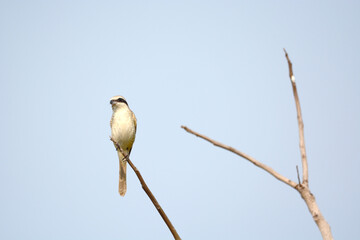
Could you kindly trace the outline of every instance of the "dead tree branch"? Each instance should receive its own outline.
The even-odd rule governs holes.
[[[309,188],[308,173],[308,165],[305,146],[304,133],[304,126],[301,111],[300,103],[297,91],[297,89],[291,61],[286,50],[284,49],[286,59],[288,63],[289,71],[289,76],[291,81],[295,103],[296,105],[297,116],[299,131],[299,144],[301,155],[302,164],[303,172],[303,182],[296,188],[305,202],[310,212],[322,235],[323,239],[329,240],[333,239],[330,226],[326,221],[321,212],[317,204],[314,196],[311,192]]]
[[[181,126],[184,130],[211,143],[216,146],[232,152],[246,159],[252,163],[256,166],[264,170],[272,175],[279,180],[283,182],[293,188],[296,188],[297,184],[294,182],[278,173],[270,167],[258,161],[254,158],[230,146],[225,145],[210,138],[196,132],[192,130],[185,126]]]
[[[140,182],[143,189],[148,196],[166,224],[171,232],[175,240],[181,240],[181,239],[176,230],[169,219],[151,191],[148,187],[142,176],[139,171],[132,162],[129,157],[125,157],[127,158],[123,160],[126,160],[129,164],[137,176]],[[125,156],[126,156],[120,146],[110,137],[110,140],[115,144],[116,148],[120,150],[124,157]]]
[[[299,143],[301,155],[302,162],[303,176],[303,184],[307,186],[308,186],[308,165],[305,146],[304,133],[304,126],[302,118],[301,108],[296,86],[295,77],[293,73],[292,64],[289,58],[288,54],[284,48],[285,56],[286,58],[288,63],[289,69],[289,75],[291,82],[296,106],[297,116],[299,131]]]
[[[319,209],[314,196],[311,192],[309,188],[308,179],[308,166],[305,148],[304,133],[304,126],[301,112],[300,103],[297,91],[294,74],[293,73],[292,64],[287,53],[285,49],[284,49],[289,68],[289,74],[292,85],[293,92],[296,106],[297,113],[297,117],[299,129],[299,144],[300,148],[303,172],[303,180],[301,184],[299,174],[297,166],[297,169],[299,184],[297,184],[293,181],[283,176],[268,166],[258,161],[252,157],[230,146],[225,145],[210,138],[194,131],[185,126],[181,126],[184,130],[211,143],[216,146],[232,152],[249,161],[258,167],[264,170],[273,176],[280,181],[281,181],[298,191],[305,202],[313,218],[319,229],[324,240],[333,240],[331,229],[329,225],[326,221]]]

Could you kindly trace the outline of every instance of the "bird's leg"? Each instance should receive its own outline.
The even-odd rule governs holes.
[[[126,162],[129,158],[129,154],[125,156],[122,160],[124,162]]]

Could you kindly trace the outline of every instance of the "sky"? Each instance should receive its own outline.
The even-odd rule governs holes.
[[[243,159],[185,132],[180,126],[183,125],[250,155],[296,182],[296,166],[301,168],[296,111],[283,48],[287,50],[292,61],[302,109],[309,168],[309,184],[323,215],[330,225],[335,239],[356,239],[360,234],[360,180],[358,176],[360,168],[360,72],[360,5],[359,1],[141,1],[37,1],[0,0],[0,239],[128,239],[172,239],[172,235],[143,190],[134,172],[128,167],[128,190],[124,199],[118,195],[118,159],[113,144],[109,141],[111,110],[109,101],[112,96],[123,95],[136,115],[138,126],[131,158],[180,235],[184,239],[322,239],[320,234],[304,202],[295,190]]]

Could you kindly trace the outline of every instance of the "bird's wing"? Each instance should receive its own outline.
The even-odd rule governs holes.
[[[137,126],[137,120],[135,115],[132,111],[133,118],[133,122],[135,127],[135,132],[136,134]]]

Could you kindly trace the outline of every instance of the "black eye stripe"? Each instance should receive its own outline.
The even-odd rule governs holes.
[[[126,104],[127,105],[129,104],[126,102],[127,101],[122,98],[119,98],[115,101],[120,102],[122,102]]]

